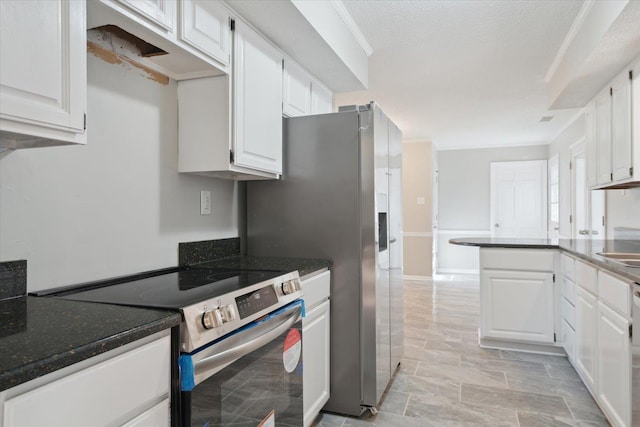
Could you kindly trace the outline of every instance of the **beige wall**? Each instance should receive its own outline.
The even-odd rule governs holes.
[[[420,276],[427,277],[432,275],[432,192],[432,143],[427,141],[403,143],[403,230],[404,272],[405,276]]]

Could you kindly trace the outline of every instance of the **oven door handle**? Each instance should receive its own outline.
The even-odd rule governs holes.
[[[296,305],[291,309],[271,318],[258,323],[252,327],[199,352],[193,356],[193,382],[194,386],[205,380],[237,360],[263,346],[279,336],[296,323],[302,315],[302,305]]]

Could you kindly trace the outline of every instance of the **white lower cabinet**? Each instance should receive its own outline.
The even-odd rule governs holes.
[[[597,377],[597,399],[613,426],[631,426],[631,358],[629,332],[630,321],[603,303],[598,301],[597,308],[597,334],[598,342],[596,359],[597,363],[596,373]]]
[[[310,426],[330,396],[330,272],[327,271],[302,281],[305,304],[307,308],[306,317],[302,320],[304,373],[303,389],[304,427]]]
[[[575,349],[576,353],[575,362],[576,369],[588,388],[595,393],[596,351],[597,329],[597,302],[596,297],[578,285],[576,288],[576,326]]]
[[[540,343],[554,343],[554,296],[553,273],[521,271],[493,270],[482,270],[481,277],[481,338],[489,338],[513,340]]]
[[[563,318],[562,325],[562,343],[566,353],[569,360],[574,361],[575,359],[575,339],[576,333],[574,328]]]
[[[170,425],[169,407],[171,352],[169,330],[135,342],[36,379],[0,393],[0,402],[3,425],[9,427],[58,426],[72,427],[129,425],[138,427],[149,426],[161,427]]]

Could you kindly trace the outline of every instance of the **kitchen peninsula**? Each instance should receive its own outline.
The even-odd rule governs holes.
[[[632,320],[640,318],[640,303],[637,296],[640,289],[640,240],[567,240],[500,238],[458,238],[449,240],[451,244],[480,247],[480,318],[479,343],[481,347],[501,348],[561,355],[566,355],[612,425],[631,425],[632,403],[632,388],[637,387],[631,380],[638,372],[632,372],[632,349],[640,346],[640,339],[632,333]]]

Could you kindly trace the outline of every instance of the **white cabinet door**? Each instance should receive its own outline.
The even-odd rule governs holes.
[[[329,398],[330,388],[330,302],[328,300],[309,312],[303,320],[303,348],[304,374],[303,391],[304,425],[309,427]]]
[[[554,343],[554,296],[553,273],[495,270],[482,270],[481,277],[481,338],[493,338],[543,343]]]
[[[318,84],[312,81],[311,86],[311,114],[320,114],[331,113],[333,110],[333,94]]]
[[[285,60],[283,72],[283,114],[289,117],[294,117],[298,116],[309,115],[311,111],[311,79],[305,70],[290,61]]]
[[[8,1],[2,0],[0,4],[0,51],[2,55],[0,62],[0,131],[56,140],[63,142],[83,142],[84,122],[86,107],[86,21],[85,1],[50,1],[42,2]],[[38,145],[56,145],[52,142]]]
[[[579,286],[576,286],[576,329],[575,350],[576,354],[575,361],[575,367],[588,388],[595,392],[596,353],[597,337],[597,304],[596,297]]]
[[[599,301],[597,311],[597,336],[598,342],[596,359],[597,363],[597,395],[599,401],[612,424],[622,426],[631,426],[631,359],[629,329],[630,321]]]
[[[118,0],[145,18],[151,23],[164,30],[172,32],[174,28],[174,19],[177,1],[175,0]]]
[[[180,39],[205,54],[225,65],[229,65],[231,60],[231,44],[230,15],[227,10],[218,2],[203,0],[181,0],[181,18]]]
[[[233,65],[235,74],[234,85],[234,136],[234,164],[280,174],[282,173],[282,66],[283,56],[278,50],[260,35],[238,19],[235,24]]]
[[[0,411],[5,426],[18,427],[49,426],[81,427],[92,426],[120,425],[139,414],[146,411],[152,404],[168,398],[170,391],[171,348],[170,339],[166,330],[163,337],[102,362],[7,399]]]
[[[596,123],[596,136],[597,158],[597,184],[606,184],[612,181],[611,172],[612,165],[611,160],[611,96],[609,90],[606,90],[595,99]]]
[[[615,181],[627,178],[631,176],[632,158],[631,113],[631,81],[626,73],[615,80],[612,85],[611,100],[611,122],[612,166],[613,180]]]
[[[568,324],[566,320],[563,319],[562,324],[562,343],[566,353],[569,360],[574,361],[575,359],[575,330]]]
[[[587,187],[594,187],[597,183],[597,167],[598,159],[596,135],[596,118],[595,103],[591,102],[585,109],[585,126],[586,124],[585,132],[587,183]]]

